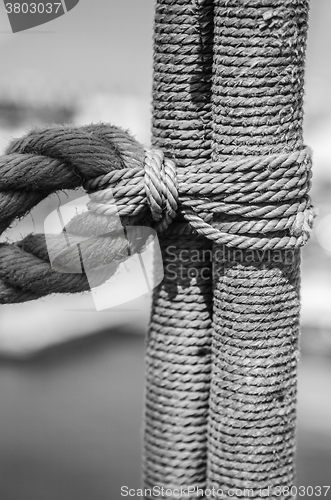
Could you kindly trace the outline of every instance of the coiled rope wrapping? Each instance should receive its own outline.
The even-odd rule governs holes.
[[[216,257],[222,248],[215,245],[214,299],[212,353],[212,370],[208,435],[208,487],[253,489],[253,497],[259,497],[259,488],[270,488],[270,498],[289,498],[290,491],[282,488],[293,486],[295,473],[296,375],[298,354],[299,316],[300,252],[294,248],[290,251],[272,251],[261,256],[257,252],[249,255],[244,251],[230,250],[222,263]],[[216,0],[215,5],[214,76],[213,81],[213,160],[241,159],[251,155],[280,154],[302,150],[302,135],[304,63],[307,26],[308,0]],[[240,498],[240,493],[232,498]]]
[[[209,241],[192,233],[188,225],[182,223],[181,207],[178,219],[161,238],[165,276],[163,283],[155,290],[149,333],[147,338],[145,426],[144,437],[144,486],[151,489],[155,485],[173,488],[196,484],[204,489],[206,480],[207,418],[210,377],[210,339],[212,296],[211,259],[203,259],[203,251],[211,252],[211,245]],[[156,0],[154,47],[153,119],[153,144],[175,160],[179,174],[186,168],[186,173],[210,159],[211,149],[211,109],[210,98],[212,51],[212,0],[195,1],[191,0]],[[198,272],[197,276],[189,276],[190,263],[182,259],[182,252],[192,252],[201,257],[195,266]],[[201,274],[202,266],[206,270],[203,278]]]
[[[113,200],[118,200],[117,206],[121,214],[138,214],[141,207],[146,208],[146,199],[154,220],[158,222],[155,227],[159,232],[167,229],[177,214],[177,208],[196,232],[215,242],[237,248],[254,250],[287,249],[300,247],[307,242],[312,225],[314,214],[309,196],[311,173],[311,150],[305,147],[300,151],[267,156],[251,157],[235,161],[211,162],[176,169],[174,162],[166,158],[160,150],[146,151],[146,161],[144,170],[140,167],[112,172],[102,178],[102,185],[108,184],[109,188],[90,195],[91,200],[89,208],[99,214],[106,215],[113,212]],[[222,213],[222,221],[212,225]],[[95,181],[91,181],[88,186],[95,186]]]

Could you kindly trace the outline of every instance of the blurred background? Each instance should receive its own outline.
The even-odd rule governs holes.
[[[141,447],[144,380],[144,336],[149,317],[150,297],[147,293],[126,304],[96,312],[91,294],[48,297],[28,304],[0,306],[0,500],[104,500],[120,498],[120,486],[125,485],[135,488],[140,487]],[[150,140],[152,57],[153,2],[149,0],[103,0],[88,2],[81,0],[77,7],[64,16],[43,26],[12,35],[3,2],[0,7],[0,153],[12,138],[20,136],[33,126],[48,123],[71,123],[76,125],[101,121],[110,122],[130,130],[136,138],[147,145]],[[331,133],[331,67],[329,63],[331,2],[312,1],[306,77],[305,120],[305,140],[314,150],[314,185],[312,195],[319,212],[310,244],[303,251],[301,356],[299,374],[298,431],[298,485],[329,485],[331,477],[331,220],[331,150],[328,143]],[[44,218],[58,206],[60,200],[55,196],[46,200],[4,234],[2,240],[15,240],[29,233],[43,231]]]

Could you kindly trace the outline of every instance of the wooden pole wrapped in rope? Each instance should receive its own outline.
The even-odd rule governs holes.
[[[152,489],[154,485],[173,489],[194,485],[204,488],[206,476],[206,436],[210,373],[210,338],[212,295],[211,264],[211,246],[208,241],[192,233],[179,212],[178,220],[172,224],[161,240],[165,275],[163,282],[154,293],[151,321],[147,341],[147,370],[144,448],[144,487]],[[175,160],[179,176],[185,167],[187,172],[211,159],[211,111],[210,98],[213,32],[212,11],[212,0],[156,0],[154,47],[153,118],[153,144],[161,149],[171,158]],[[192,265],[192,255],[196,258]]]
[[[295,439],[299,316],[300,254],[298,249],[291,248],[290,239],[295,233],[295,227],[289,232],[285,224],[275,224],[267,239],[279,242],[274,246],[266,242],[258,250],[250,250],[249,237],[252,243],[264,237],[264,226],[261,221],[270,211],[270,196],[259,203],[251,201],[245,212],[245,202],[215,219],[214,227],[242,227],[247,237],[247,250],[214,245],[214,297],[212,349],[212,370],[208,435],[208,487],[222,489],[226,499],[230,497],[227,492],[232,489],[231,498],[240,498],[244,489],[251,489],[250,497],[261,497],[260,488],[269,488],[269,498],[290,498],[295,475]],[[302,131],[304,68],[309,0],[216,0],[213,79],[213,161],[249,159],[260,155],[300,153],[303,149]],[[277,209],[279,221],[286,212],[288,199],[281,190],[275,193],[273,209]],[[283,171],[291,183],[291,166]],[[292,179],[293,186],[299,187],[298,179]],[[308,173],[309,161],[302,164]]]

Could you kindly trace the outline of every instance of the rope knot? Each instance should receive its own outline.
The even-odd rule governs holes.
[[[163,231],[167,229],[176,215],[178,204],[178,187],[175,162],[165,157],[162,151],[157,149],[152,150],[146,149],[145,152],[144,177],[146,198],[151,211],[152,218],[156,222],[155,229],[159,231]]]
[[[83,186],[89,195],[88,211],[77,215],[66,225],[65,232],[79,242],[85,262],[103,264],[113,263],[112,272],[131,254],[140,252],[144,247],[144,238],[140,235],[127,242],[123,236],[122,226],[153,226],[158,231],[165,231],[177,215],[189,224],[176,224],[175,231],[180,234],[189,229],[219,244],[241,249],[268,250],[297,248],[307,243],[315,215],[309,195],[311,175],[311,152],[309,148],[267,156],[247,157],[192,164],[179,168],[158,149],[146,150],[125,131],[106,124],[99,124],[81,127],[55,126],[33,131],[12,143],[0,160],[0,233],[6,229],[15,218],[23,216],[35,205],[52,192]],[[74,273],[65,275],[51,267],[44,235],[30,235],[15,244],[4,243],[0,244],[0,302],[10,302],[30,300],[49,293],[82,291],[90,288],[86,276]],[[73,248],[67,246],[61,235],[52,239],[54,247],[61,249],[61,262],[71,263],[75,257]]]

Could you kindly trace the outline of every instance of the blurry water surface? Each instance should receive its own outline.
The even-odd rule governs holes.
[[[1,412],[0,445],[0,500],[116,500],[121,498],[120,491],[121,486],[128,486],[136,489],[140,487],[141,448],[144,380],[144,338],[129,331],[119,330],[103,333],[46,351],[24,361],[1,359],[0,364],[0,390]],[[298,485],[315,486],[330,484],[331,458],[331,404],[330,395],[331,357],[303,356],[299,369]]]

